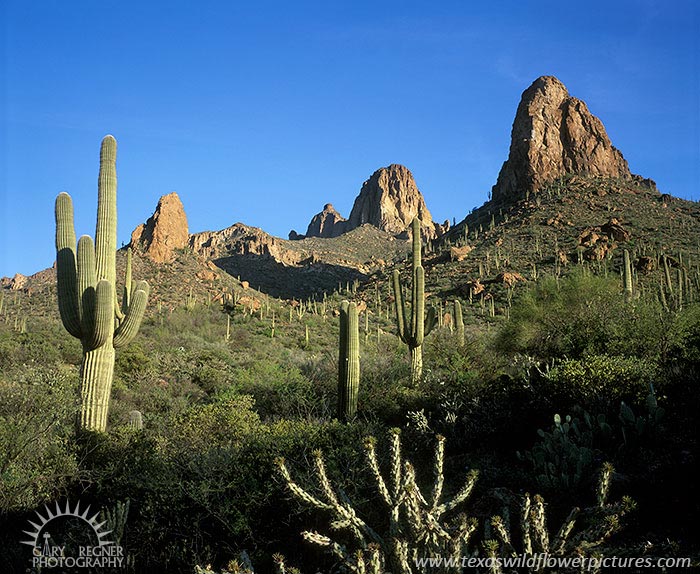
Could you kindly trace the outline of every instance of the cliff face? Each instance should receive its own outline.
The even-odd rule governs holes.
[[[523,94],[513,123],[509,156],[500,171],[496,185],[492,188],[492,199],[498,203],[516,200],[536,191],[544,184],[566,174],[617,177],[628,179],[632,177],[627,163],[620,151],[613,146],[601,121],[591,113],[583,101],[570,96],[565,86],[556,77],[544,76],[537,79]]]
[[[140,225],[131,234],[131,248],[139,251],[158,263],[170,262],[174,257],[174,250],[186,247],[189,239],[187,218],[181,201],[177,193],[173,192],[160,198],[154,213],[145,223]]]

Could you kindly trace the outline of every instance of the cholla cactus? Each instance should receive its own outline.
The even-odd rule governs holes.
[[[128,515],[130,504],[130,500],[127,498],[125,502],[117,501],[114,507],[110,509],[109,508],[103,509],[100,516],[100,520],[106,523],[106,528],[111,534],[110,538],[119,545],[123,537]]]
[[[306,540],[325,548],[339,558],[350,572],[358,574],[382,574],[388,571],[398,574],[410,574],[423,571],[417,564],[418,560],[438,555],[456,558],[465,555],[469,541],[477,526],[476,519],[460,514],[447,523],[444,518],[469,498],[479,475],[475,469],[469,472],[461,489],[448,501],[443,500],[444,476],[443,472],[445,439],[438,435],[435,450],[433,487],[429,495],[424,495],[417,485],[415,471],[412,464],[401,457],[400,430],[394,429],[391,434],[388,481],[381,471],[375,447],[376,440],[369,436],[364,443],[367,462],[383,505],[388,513],[388,529],[382,531],[369,525],[361,518],[349,499],[341,490],[334,489],[328,478],[322,453],[316,450],[314,454],[315,474],[322,497],[315,496],[294,482],[284,460],[280,458],[276,461],[277,467],[289,490],[295,497],[310,506],[327,512],[332,515],[331,530],[346,532],[352,545],[346,546],[318,532],[308,531],[301,533]],[[460,571],[459,566],[447,566],[429,569],[432,574],[446,574]]]
[[[614,471],[612,464],[605,464],[601,471],[596,491],[596,505],[583,509],[573,508],[555,533],[550,534],[547,528],[546,510],[543,498],[537,494],[531,498],[529,494],[525,494],[520,503],[520,525],[522,548],[518,553],[513,546],[513,539],[506,521],[498,515],[491,519],[492,532],[496,540],[487,541],[490,551],[495,556],[507,557],[528,556],[538,553],[547,554],[553,557],[598,556],[607,553],[603,545],[620,527],[620,518],[635,507],[635,503],[627,497],[616,503],[607,503],[611,477]],[[568,572],[569,570],[557,567],[552,569],[543,567],[537,570],[528,569],[527,572]],[[616,552],[609,549],[608,553],[612,555]]]
[[[214,571],[211,565],[208,565],[203,568],[199,566],[195,566],[195,574],[256,574],[249,556],[246,551],[242,551],[238,559],[230,561],[226,567],[219,572]],[[285,557],[278,553],[272,555],[273,565],[273,570],[274,574],[301,574],[299,569],[287,566]]]

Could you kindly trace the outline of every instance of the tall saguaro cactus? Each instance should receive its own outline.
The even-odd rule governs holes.
[[[127,253],[126,279],[121,308],[117,301],[116,272],[117,215],[116,210],[116,140],[110,134],[102,140],[98,184],[98,203],[95,241],[88,235],[81,236],[76,246],[72,199],[65,191],[57,196],[55,205],[56,227],[58,305],[63,325],[71,335],[81,340],[83,351],[81,370],[81,410],[79,422],[80,429],[105,431],[115,362],[115,350],[128,344],[137,334],[146,308],[149,286],[145,281],[131,282],[131,252]]]
[[[408,346],[411,360],[411,377],[414,384],[420,381],[422,374],[422,346],[424,337],[428,335],[437,323],[437,318],[433,307],[429,311],[426,319],[425,314],[424,270],[421,263],[421,245],[420,222],[419,218],[414,218],[412,225],[412,271],[413,279],[411,305],[411,313],[409,317],[403,295],[399,271],[394,269],[393,278],[393,285],[398,333],[401,340]]]
[[[359,346],[359,327],[357,307],[354,302],[350,303],[343,301],[340,308],[339,368],[338,381],[338,418],[343,421],[348,421],[355,416],[357,409],[360,375]]]

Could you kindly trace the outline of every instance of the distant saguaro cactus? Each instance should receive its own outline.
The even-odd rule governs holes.
[[[132,410],[129,414],[129,425],[132,430],[136,430],[138,431],[143,430],[143,417],[141,412],[137,410]]]
[[[338,381],[338,418],[343,421],[348,421],[355,416],[357,409],[360,375],[359,346],[359,327],[357,307],[354,302],[350,303],[343,301],[340,308],[339,368]]]
[[[632,299],[633,295],[632,269],[629,252],[626,248],[623,252],[623,270],[622,268],[623,276],[623,285],[625,293],[625,297],[628,301]]]
[[[146,308],[149,286],[145,281],[131,282],[131,253],[127,252],[126,280],[120,309],[117,301],[116,275],[117,214],[116,209],[116,140],[109,134],[102,140],[98,186],[98,204],[95,243],[89,235],[81,236],[76,246],[72,199],[65,191],[57,196],[55,207],[56,229],[58,306],[64,327],[73,336],[81,340],[83,351],[80,380],[81,404],[79,427],[86,430],[105,431],[114,370],[115,350],[128,344],[137,334]]]
[[[465,328],[464,324],[462,308],[461,304],[459,300],[455,299],[454,304],[454,315],[455,317],[454,321],[456,330],[457,338],[458,343],[460,347],[464,346],[465,340]]]
[[[425,315],[425,309],[424,270],[421,263],[421,246],[420,221],[417,217],[413,219],[412,226],[412,270],[413,280],[410,323],[403,297],[399,271],[394,269],[393,278],[393,289],[394,293],[398,334],[401,340],[408,346],[411,359],[411,377],[414,384],[420,381],[422,374],[422,346],[424,337],[430,333],[437,323],[437,318],[434,308],[429,309],[427,319]]]

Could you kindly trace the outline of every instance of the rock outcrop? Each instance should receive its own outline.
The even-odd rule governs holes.
[[[422,221],[422,232],[425,238],[431,239],[445,232],[445,227],[434,223],[421,193],[417,187],[412,174],[406,167],[398,164],[393,164],[376,170],[363,185],[353,205],[350,215],[346,221],[329,203],[325,206],[323,211],[314,217],[308,227],[305,237],[335,237],[366,224],[370,224],[384,231],[394,234],[404,233],[416,216]]]
[[[496,185],[492,189],[492,200],[498,204],[519,199],[538,190],[545,184],[565,174],[579,174],[593,176],[617,177],[628,179],[632,177],[627,163],[620,151],[613,146],[601,121],[591,113],[583,101],[570,96],[565,86],[556,77],[544,76],[537,79],[523,94],[513,123],[509,156],[500,171]]]
[[[213,232],[209,231],[197,233],[190,236],[189,245],[193,252],[208,259],[214,259],[222,256],[245,255],[267,256],[284,265],[295,265],[303,258],[300,254],[285,247],[285,241],[270,235],[258,228],[247,226],[241,223],[237,223],[223,230]]]
[[[421,193],[417,187],[412,174],[405,166],[394,164],[375,171],[369,179],[364,183],[358,196],[355,201],[346,225],[348,230],[356,228],[363,224],[368,223],[390,233],[401,233],[407,229],[416,216],[421,220],[423,233],[430,238],[436,235],[435,225]]]
[[[341,234],[345,231],[345,225],[346,219],[341,216],[335,209],[332,204],[328,203],[324,207],[322,211],[314,216],[308,226],[306,233],[306,237],[335,237]]]
[[[20,290],[24,290],[27,286],[29,279],[28,277],[20,273],[16,273],[12,278],[8,277],[3,277],[0,281],[0,287],[7,289],[16,291]]]
[[[157,263],[163,263],[172,261],[174,257],[174,250],[186,247],[189,241],[187,218],[181,201],[176,192],[161,197],[154,213],[145,223],[140,225],[131,234],[131,248],[140,251]]]

